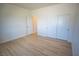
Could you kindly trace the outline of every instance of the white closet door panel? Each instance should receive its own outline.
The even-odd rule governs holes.
[[[46,17],[39,17],[37,25],[37,31],[39,35],[39,33],[45,35],[46,37],[47,33],[47,23],[46,19],[47,21]]]
[[[56,38],[56,29],[57,21],[57,17],[51,17],[53,18],[49,17],[48,22],[48,26],[47,24],[48,28],[48,36],[51,37]],[[50,20],[50,18],[51,18],[51,19]]]
[[[67,17],[68,19],[67,15],[61,15],[63,16],[58,16],[57,21],[57,38],[67,40],[68,38],[68,33],[69,35],[68,30],[68,21]]]

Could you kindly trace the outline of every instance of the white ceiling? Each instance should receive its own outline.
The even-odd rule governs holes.
[[[32,10],[44,7],[57,4],[58,3],[11,3],[14,5],[24,8]]]

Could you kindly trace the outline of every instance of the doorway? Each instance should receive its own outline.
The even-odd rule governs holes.
[[[37,16],[32,16],[32,27],[33,31],[32,32],[33,34],[37,34]]]

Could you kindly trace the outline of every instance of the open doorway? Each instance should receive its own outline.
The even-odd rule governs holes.
[[[32,32],[33,34],[37,34],[37,16],[32,16],[32,25],[33,31]]]

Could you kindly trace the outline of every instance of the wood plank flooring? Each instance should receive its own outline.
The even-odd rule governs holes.
[[[28,35],[30,36],[23,37],[16,40],[11,41],[3,44],[0,44],[0,56],[71,56],[72,54],[71,49],[72,51],[71,46],[71,44],[65,41],[54,39],[46,37],[39,36],[35,35]]]

